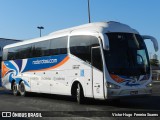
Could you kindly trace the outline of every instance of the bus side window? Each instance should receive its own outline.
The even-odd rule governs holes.
[[[19,59],[31,58],[32,56],[32,45],[34,44],[26,44],[28,45],[24,45],[20,47],[19,54]]]
[[[87,35],[81,35],[77,36],[71,36],[70,39],[70,50],[71,54],[72,54],[81,59],[90,63],[91,63],[91,46],[99,45],[98,39],[96,37]]]
[[[8,50],[8,55],[7,59],[9,60],[13,60],[17,58],[15,57],[18,57],[18,53],[16,48],[11,48],[9,49]]]
[[[89,61],[91,61],[90,52],[90,41],[86,40],[88,39],[88,36],[71,36],[70,39],[70,50],[71,54],[72,54],[81,59],[85,61],[91,62]]]
[[[50,41],[49,40],[45,40],[47,41],[38,42],[34,44],[33,51],[33,56],[35,57],[48,56],[49,56],[49,51]]]
[[[50,55],[56,55],[63,54],[67,54],[67,49],[68,37],[67,36],[63,37],[55,38],[51,40],[50,49]]]

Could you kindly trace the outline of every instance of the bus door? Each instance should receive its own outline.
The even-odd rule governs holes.
[[[104,80],[103,73],[103,65],[101,51],[100,46],[95,46],[97,47],[92,47],[91,50],[91,54],[92,70],[92,79],[93,83],[92,81],[93,94],[94,98],[103,99],[104,99],[104,87],[103,89],[104,85],[104,81],[103,78]]]

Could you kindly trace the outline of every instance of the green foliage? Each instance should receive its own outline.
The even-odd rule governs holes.
[[[159,60],[155,59],[150,59],[150,64],[153,66],[159,66]]]

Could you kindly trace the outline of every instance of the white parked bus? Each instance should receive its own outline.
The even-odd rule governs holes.
[[[5,46],[3,50],[2,75],[2,85],[7,89],[12,90],[14,95],[18,95],[19,92],[22,97],[28,92],[47,93],[65,95],[73,95],[77,99],[78,103],[82,103],[85,98],[106,99],[110,99],[128,96],[135,96],[150,95],[152,92],[152,76],[149,62],[149,58],[146,46],[144,42],[145,39],[151,39],[152,42],[156,51],[158,50],[158,45],[156,40],[154,37],[143,35],[145,36],[140,35],[138,32],[127,25],[117,22],[109,21],[111,22],[104,22],[92,23],[54,32],[46,36],[17,43]]]

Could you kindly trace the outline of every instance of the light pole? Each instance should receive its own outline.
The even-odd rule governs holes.
[[[43,28],[45,27],[41,26],[36,27],[40,30],[40,38],[41,36],[41,29],[45,29]]]
[[[88,15],[89,23],[91,23],[90,14],[90,0],[88,0]]]

